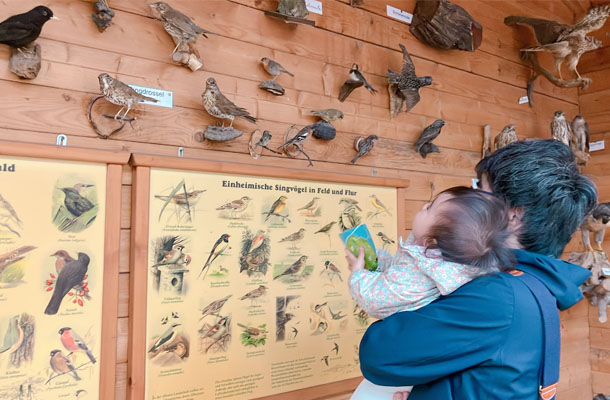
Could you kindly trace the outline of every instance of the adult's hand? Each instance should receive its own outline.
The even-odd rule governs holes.
[[[410,392],[408,391],[404,391],[400,392],[395,392],[393,395],[393,396],[392,400],[407,400],[408,396],[409,398]]]

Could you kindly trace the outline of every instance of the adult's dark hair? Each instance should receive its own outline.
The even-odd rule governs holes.
[[[448,189],[440,193],[453,196],[445,200],[423,240],[427,248],[440,250],[443,260],[474,266],[471,273],[475,276],[511,270],[515,262],[513,252],[506,243],[510,235],[509,226],[509,209],[505,202],[490,194],[466,187],[461,186]]]
[[[502,148],[480,161],[476,167],[477,176],[481,179],[485,174],[495,195],[502,197],[511,208],[521,207],[523,211],[522,226],[518,233],[518,239],[522,247],[526,250],[545,255],[559,257],[571,237],[597,202],[597,189],[593,182],[578,171],[572,151],[567,145],[555,140],[539,140],[520,141]]]

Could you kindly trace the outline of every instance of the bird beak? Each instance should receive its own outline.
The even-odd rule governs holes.
[[[49,19],[56,20],[60,21],[59,20],[61,19],[57,18],[59,17],[53,16]]]

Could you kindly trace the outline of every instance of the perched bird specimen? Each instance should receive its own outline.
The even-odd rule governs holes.
[[[90,210],[94,207],[94,204],[82,195],[81,194],[81,190],[84,188],[91,187],[94,185],[84,184],[78,183],[72,187],[60,188],[59,190],[63,191],[65,195],[64,204],[67,210],[75,217],[79,217],[84,213]]]
[[[343,84],[340,89],[339,100],[342,102],[346,100],[353,90],[364,85],[367,90],[372,94],[374,94],[378,91],[372,87],[366,80],[362,74],[359,70],[358,64],[354,63],[351,68],[349,72],[349,77]]]
[[[392,215],[384,204],[379,200],[375,194],[374,194],[370,196],[371,202],[373,206],[377,211],[376,214],[385,212],[391,216]]]
[[[419,88],[432,84],[432,77],[428,76],[420,77],[416,76],[415,68],[410,56],[403,44],[398,44],[403,54],[403,63],[401,73],[395,73],[388,69],[388,79],[389,85],[388,89],[390,96],[390,106],[392,118],[401,112],[403,104],[406,103],[406,112],[408,112],[420,101]]]
[[[518,141],[518,138],[516,134],[516,130],[515,125],[511,124],[505,126],[502,130],[494,139],[494,152],[501,148],[510,144]]]
[[[222,210],[230,212],[232,216],[236,214],[242,213],[246,210],[252,198],[243,195],[240,199],[236,199],[215,209],[218,210]]]
[[[290,242],[293,244],[292,248],[295,248],[297,242],[299,242],[304,238],[306,230],[304,228],[300,228],[298,231],[291,234],[283,238],[278,242],[281,243],[286,242]]]
[[[579,114],[574,119],[572,122],[572,134],[570,142],[570,145],[579,165],[585,165],[590,157],[588,153],[589,149],[589,137],[590,139],[589,127],[583,116]]]
[[[377,235],[381,239],[384,249],[387,245],[391,245],[395,244],[395,241],[382,232],[378,232]]]
[[[292,276],[296,275],[302,271],[308,258],[307,256],[301,256],[298,260],[294,262],[291,266],[281,273],[273,278],[274,280],[284,276]]]
[[[138,93],[128,85],[118,80],[113,78],[108,73],[103,73],[98,76],[101,92],[106,100],[113,104],[122,106],[121,107],[114,117],[115,120],[125,120],[128,113],[133,108],[139,103],[146,101],[157,103],[159,100],[142,95]],[[125,111],[122,117],[119,116],[124,109]]]
[[[303,146],[302,145],[309,136],[310,131],[312,127],[312,125],[307,125],[309,126],[306,126],[300,131],[291,139],[285,142],[285,143],[278,147],[278,150],[283,149],[289,146],[293,145],[297,147]]]
[[[550,125],[551,130],[552,138],[565,144],[565,145],[569,146],[571,141],[572,133],[570,124],[566,121],[565,116],[563,111],[560,110],[555,112],[553,120]]]
[[[329,245],[331,244],[331,240],[329,232],[337,222],[336,221],[332,221],[324,226],[314,233],[314,234],[323,233],[327,235],[329,240]]]
[[[25,258],[24,254],[37,248],[34,246],[22,246],[6,253],[0,254],[0,275],[8,267],[13,264]]]
[[[361,157],[369,153],[373,149],[375,141],[378,141],[378,136],[373,134],[366,137],[367,138],[361,137],[357,137],[354,142],[354,147],[357,152],[356,156],[351,160],[352,165]]]
[[[226,316],[219,319],[214,325],[210,326],[208,330],[204,333],[201,329],[199,333],[203,333],[203,338],[210,338],[215,340],[219,338],[225,334],[227,330],[230,319]]]
[[[310,12],[307,9],[305,0],[280,0],[278,5],[277,12],[283,15],[299,18],[306,18]]]
[[[420,154],[422,158],[426,158],[427,154],[431,152],[435,152],[440,153],[440,149],[431,142],[440,135],[442,127],[445,125],[445,121],[441,120],[437,120],[427,127],[426,127],[418,139],[415,145],[415,150]]]
[[[329,123],[338,119],[343,119],[344,115],[343,115],[342,111],[341,111],[337,109],[323,109],[321,110],[313,110],[312,109],[311,114],[318,116],[323,120]]]
[[[247,293],[239,299],[241,300],[245,300],[247,299],[251,300],[255,300],[265,295],[267,291],[267,287],[263,285],[259,285],[259,287]]]
[[[214,78],[208,78],[206,81],[206,88],[202,96],[203,105],[207,112],[212,116],[221,119],[225,119],[230,121],[230,126],[231,128],[235,118],[240,117],[252,123],[256,123],[256,118],[252,117],[245,109],[237,106],[223,95],[218,87]]]
[[[186,196],[183,192],[176,193],[171,199],[170,202],[176,205],[182,206],[186,206],[187,202],[191,204],[191,205],[195,203],[198,199],[199,195],[207,191],[205,190],[194,190],[190,192],[187,192]],[[169,196],[161,195],[155,195],[155,198],[159,199],[166,202],[169,198]]]
[[[20,347],[23,341],[24,336],[23,331],[19,323],[19,314],[10,318],[8,326],[4,336],[2,344],[0,347],[0,355],[4,353],[10,354],[16,350]]]
[[[80,286],[88,270],[90,258],[87,254],[79,252],[77,259],[66,263],[65,264],[58,275],[52,296],[44,312],[46,315],[55,315],[57,312],[65,295],[75,286]]]
[[[81,352],[85,353],[91,362],[91,363],[95,364],[96,360],[92,353],[83,339],[75,332],[69,327],[63,327],[58,332],[60,335],[60,340],[63,345],[66,349],[72,353],[75,352]]]
[[[363,4],[364,4],[364,0],[350,0],[350,6],[355,7],[357,7]]]
[[[316,197],[315,196],[312,200],[302,207],[297,210],[299,211],[303,211],[307,214],[311,215],[315,215],[315,213],[317,210],[319,206],[319,202],[320,198]]]
[[[260,139],[259,140],[255,145],[255,147],[258,146],[262,147],[276,154],[280,153],[272,149],[268,146],[271,141],[272,137],[272,136],[269,130],[264,130]]]
[[[262,57],[260,61],[267,73],[273,76],[273,80],[274,80],[283,73],[284,73],[294,78],[294,74],[285,69],[282,65],[275,61],[266,57]]]
[[[325,264],[325,269],[320,273],[326,273],[329,278],[330,281],[332,281],[333,277],[336,276],[338,277],[340,281],[342,281],[341,272],[330,260],[326,260],[324,266]]]
[[[210,253],[206,262],[202,268],[198,278],[202,276],[200,275],[205,272],[202,279],[204,280],[210,265],[214,262],[216,258],[223,254],[228,247],[230,235],[225,233],[221,235],[214,245]]]
[[[218,316],[218,314],[226,303],[232,296],[233,295],[228,295],[220,299],[213,301],[201,310],[202,315],[199,320],[201,320],[205,318],[205,317],[209,315],[213,315]]]
[[[43,25],[50,19],[58,19],[48,7],[44,6],[38,6],[25,13],[12,16],[0,23],[0,43],[5,44],[13,48],[22,48],[27,46],[38,38],[41,32]]]
[[[179,323],[172,323],[163,334],[159,336],[159,337],[151,347],[148,352],[151,353],[156,353],[162,346],[170,344],[177,335],[177,328],[182,325]]]
[[[284,218],[286,218],[285,216],[278,214],[281,212],[285,209],[286,205],[287,197],[282,195],[273,203],[268,212],[262,214],[267,216],[266,217],[264,222],[268,222],[267,221],[271,215],[276,216]]]
[[[189,44],[196,41],[199,36],[209,37],[205,34],[216,34],[200,27],[193,22],[190,18],[179,11],[174,9],[165,2],[157,2],[149,5],[150,7],[158,12],[163,22],[163,27],[176,43],[176,47],[174,52],[184,43]]]
[[[255,327],[247,326],[240,323],[237,323],[237,325],[245,330],[250,337],[257,338],[257,337],[262,336],[268,333],[268,331],[264,329]]]
[[[115,12],[109,8],[107,0],[99,0],[94,3],[94,8],[95,12],[91,15],[92,19],[97,26],[100,32],[102,32],[110,26],[112,22],[112,18],[115,16]]]
[[[601,245],[604,239],[606,229],[610,224],[610,203],[599,203],[586,218],[580,228],[583,242],[587,251],[603,251]],[[590,232],[594,232],[594,239],[598,249],[593,248],[590,243]]]
[[[55,349],[50,352],[50,365],[52,369],[56,374],[61,375],[69,373],[76,381],[82,380],[71,363],[69,359],[64,356],[61,350]]]

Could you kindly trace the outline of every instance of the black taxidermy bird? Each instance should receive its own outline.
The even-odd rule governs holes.
[[[41,32],[43,25],[50,19],[58,19],[48,7],[44,6],[38,6],[25,13],[12,16],[0,23],[0,43],[8,45],[14,48],[21,48],[27,46],[38,38]]]

